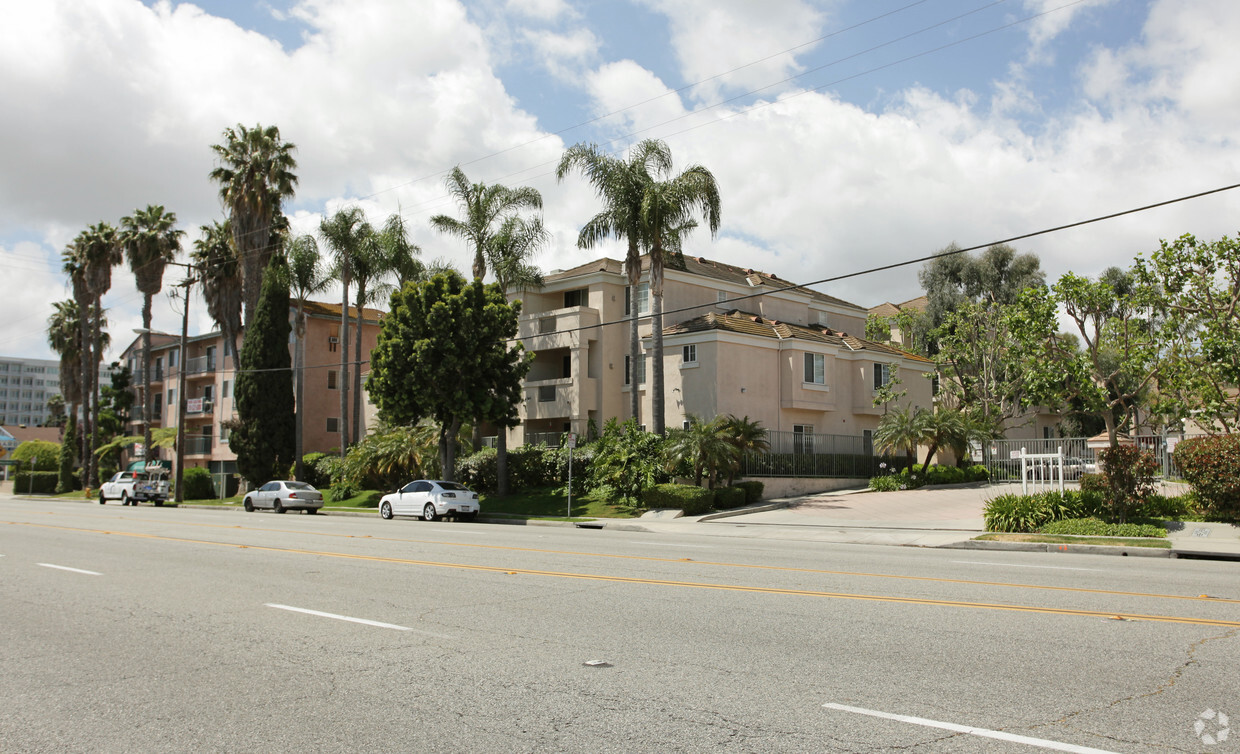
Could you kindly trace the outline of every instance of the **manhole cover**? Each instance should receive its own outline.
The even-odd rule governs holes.
[[[1193,531],[1193,537],[1209,537],[1211,529],[1207,528],[1198,528]]]

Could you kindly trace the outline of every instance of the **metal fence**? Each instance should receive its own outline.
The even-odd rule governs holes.
[[[1021,462],[1018,455],[1023,451],[1028,454],[1056,454],[1061,447],[1063,451],[1063,476],[1066,481],[1077,481],[1083,473],[1096,473],[1098,462],[1096,451],[1087,446],[1087,438],[1072,438],[1027,439],[1017,440],[993,440],[981,445],[975,443],[970,452],[974,461],[986,465],[992,483],[1019,483],[1021,479]],[[1164,478],[1172,478],[1178,476],[1165,436],[1144,435],[1133,438],[1137,445],[1153,455]],[[1030,472],[1034,477],[1049,476],[1050,469],[1035,468]]]
[[[888,459],[874,454],[872,442],[864,437],[767,430],[766,438],[771,447],[766,452],[748,452],[742,461],[741,474],[749,476],[868,478],[879,473],[879,464]]]

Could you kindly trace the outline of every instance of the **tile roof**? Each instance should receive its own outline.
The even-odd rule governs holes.
[[[772,274],[749,268],[744,268],[700,257],[683,256],[684,266],[680,266],[680,256],[669,254],[666,269],[683,271],[688,273],[748,287],[766,286],[774,289],[787,288],[797,284]],[[574,268],[546,275],[546,282],[550,283],[595,272],[606,272],[624,275],[624,266],[621,261],[603,257]],[[857,305],[808,288],[798,289],[818,302],[827,303],[852,309],[862,312],[864,308]],[[642,269],[646,271],[649,267],[649,255],[642,255]]]
[[[664,328],[664,336],[668,335],[718,330],[781,340],[793,339],[827,344],[853,351],[867,351],[932,364],[931,360],[889,345],[860,338],[819,325],[802,326],[762,317],[758,315],[738,310],[734,310],[724,313],[709,313]]]
[[[339,319],[341,315],[341,304],[307,301],[304,307],[305,313],[309,316],[326,316]],[[371,308],[363,308],[364,320],[377,321],[386,316],[386,312]],[[348,313],[349,318],[356,318],[356,306],[349,306]],[[290,307],[295,309],[295,302],[291,302]]]
[[[10,435],[20,443],[33,440],[49,441],[57,443],[61,442],[61,429],[57,427],[47,427],[12,425],[0,425]]]
[[[870,308],[868,312],[879,316],[890,317],[905,311],[909,311],[924,312],[928,306],[928,299],[925,295],[897,304],[887,302]]]

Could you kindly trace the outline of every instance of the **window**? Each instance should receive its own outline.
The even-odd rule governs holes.
[[[214,371],[216,367],[216,346],[208,346],[206,349],[206,362],[208,371]]]
[[[556,317],[553,316],[539,318],[539,334],[547,334],[556,332]]]
[[[649,312],[649,283],[640,283],[637,288],[637,314],[645,314]],[[626,287],[625,312],[626,316],[632,315],[632,286]]]
[[[554,402],[556,399],[556,391],[555,386],[539,386],[538,391],[538,402]]]
[[[562,378],[572,378],[571,355],[564,355],[562,358]]]
[[[329,370],[327,374],[327,388],[330,390],[334,390],[338,389],[338,370]]]
[[[228,444],[230,435],[230,429],[225,424],[221,423],[219,427],[219,439],[220,444]]]
[[[685,419],[682,423],[682,429],[685,430],[689,430],[690,428],[690,421]]]
[[[804,382],[821,385],[825,385],[825,354],[804,353]]]
[[[931,380],[932,396],[937,396],[940,391],[940,380],[939,375],[936,373],[931,376]]]
[[[174,368],[177,366],[179,354],[179,350],[173,350],[169,351],[168,358],[168,365],[170,369]]]
[[[697,359],[696,344],[690,344],[682,346],[682,363],[696,363]]]
[[[636,367],[636,380],[637,384],[645,384],[646,378],[645,360],[644,355],[637,358]],[[625,384],[629,385],[633,383],[632,377],[633,377],[632,361],[630,356],[625,355]]]
[[[588,306],[588,289],[577,289],[564,292],[564,308]]]
[[[230,391],[231,385],[229,380],[224,380],[222,386],[222,397],[226,398],[230,397]]]
[[[169,389],[167,392],[167,404],[170,406],[174,405],[176,401],[176,389]]]
[[[339,433],[339,419],[335,417],[330,417],[326,419],[326,431],[329,433]]]
[[[723,303],[727,301],[727,295],[726,291],[717,291],[717,303]]]
[[[889,383],[891,379],[891,365],[884,363],[874,363],[874,389],[877,390]]]

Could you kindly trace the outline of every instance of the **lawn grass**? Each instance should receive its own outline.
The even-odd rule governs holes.
[[[634,513],[615,504],[615,499],[596,492],[573,496],[571,516],[568,516],[567,497],[561,489],[550,487],[524,489],[512,492],[502,498],[492,495],[481,495],[482,515],[501,514],[540,518],[564,519],[569,518],[633,518]]]
[[[1096,545],[1126,547],[1144,547],[1160,549],[1170,549],[1171,543],[1164,539],[1142,538],[1123,538],[1055,535],[1012,533],[991,533],[975,537],[976,540],[989,541],[1024,542],[1060,544]]]

